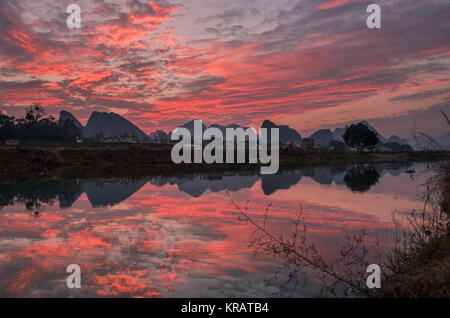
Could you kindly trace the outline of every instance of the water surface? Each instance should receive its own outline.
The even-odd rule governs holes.
[[[290,235],[301,203],[309,238],[327,261],[337,256],[346,236],[364,229],[370,238],[379,238],[382,250],[387,253],[392,247],[395,232],[394,215],[401,222],[401,215],[421,207],[423,175],[409,173],[420,166],[391,164],[302,169],[284,172],[271,176],[262,176],[250,173],[212,174],[189,177],[160,177],[138,180],[55,180],[42,182],[0,185],[0,296],[27,297],[135,296],[140,297],[264,297],[291,296],[302,297],[317,296],[320,291],[320,282],[312,275],[306,277],[286,294],[286,273],[273,277],[281,261],[275,257],[261,253],[254,255],[254,247],[249,245],[254,226],[238,221],[239,213],[230,202],[230,198],[239,205],[248,208],[248,215],[262,223],[265,209],[271,204],[267,229],[276,234]],[[77,263],[81,268],[82,288],[73,290],[66,287],[66,266]]]

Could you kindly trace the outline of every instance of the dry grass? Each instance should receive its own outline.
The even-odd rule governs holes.
[[[436,252],[433,258],[429,259],[425,259],[419,255],[409,255],[409,267],[402,272],[395,273],[388,277],[383,283],[382,290],[375,296],[386,298],[450,298],[450,238],[447,237]]]

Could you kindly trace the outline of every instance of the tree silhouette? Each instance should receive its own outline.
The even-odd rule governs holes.
[[[349,147],[354,148],[359,152],[363,152],[366,149],[370,150],[374,149],[379,141],[377,134],[373,131],[366,125],[362,123],[352,124],[346,131],[343,136],[344,141]]]
[[[67,141],[74,142],[81,136],[81,132],[72,121],[68,120],[60,125],[59,125],[54,117],[50,116],[45,116],[45,111],[43,107],[37,104],[33,104],[27,109],[24,117],[15,119],[14,117],[10,117],[5,114],[0,112],[0,140],[12,139],[39,141]]]
[[[14,117],[10,117],[5,114],[0,112],[0,139],[6,139],[13,138],[14,136],[14,125],[15,125],[14,121]]]
[[[40,120],[45,114],[43,107],[38,104],[32,104],[26,111],[26,113],[25,118],[29,125],[30,124],[37,124]]]
[[[372,166],[366,167],[361,165],[356,167],[349,169],[344,177],[344,181],[346,185],[350,189],[355,192],[365,192],[369,190],[372,186],[378,183],[380,176],[377,170]]]

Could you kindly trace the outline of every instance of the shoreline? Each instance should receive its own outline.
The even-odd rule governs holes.
[[[394,249],[391,255],[391,261],[389,265],[390,273],[386,278],[382,289],[374,294],[373,297],[382,298],[446,298],[450,297],[450,204],[450,165],[448,164],[440,170],[441,176],[437,182],[435,191],[439,192],[439,199],[434,216],[436,221],[432,218],[425,221],[414,223],[415,227],[413,227],[408,231],[409,239],[403,247]]]
[[[174,164],[171,159],[171,147],[142,146],[106,147],[20,147],[0,147],[0,182],[16,182],[47,179],[102,178],[128,178],[133,179],[160,175],[169,176],[191,175],[199,173],[248,171],[259,172],[260,164]],[[306,150],[290,148],[292,149],[280,149],[280,171],[304,167],[339,166],[353,164],[410,163],[431,163],[448,159],[449,152],[403,152],[399,153],[373,152],[358,153],[354,152],[338,152],[323,150]]]

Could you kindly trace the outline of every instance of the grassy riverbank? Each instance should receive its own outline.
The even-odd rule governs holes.
[[[396,272],[389,276],[383,283],[381,291],[375,297],[384,298],[450,298],[450,236],[442,237],[440,241],[433,241],[420,247],[415,254],[409,255],[405,260],[403,266],[397,265]]]
[[[410,226],[406,233],[405,240],[392,251],[387,267],[390,272],[384,277],[381,290],[375,293],[375,297],[388,298],[450,298],[450,204],[450,163],[441,168],[437,179],[435,183],[436,187],[430,189],[426,196],[429,208],[429,214],[418,215],[412,219]],[[433,202],[433,195],[437,195],[437,201]]]
[[[128,146],[126,147],[79,147],[75,148],[55,147],[0,147],[0,180],[13,182],[23,180],[56,178],[111,177],[127,177],[131,178],[158,175],[181,175],[200,172],[223,171],[259,171],[259,165],[243,164],[216,164],[212,165],[200,164],[173,164],[171,158],[171,147]],[[297,149],[285,149],[280,152],[280,169],[285,169],[308,166],[327,166],[360,163],[397,163],[420,162],[433,162],[445,159],[449,154],[438,152],[372,153],[337,152],[320,150],[308,151]]]

